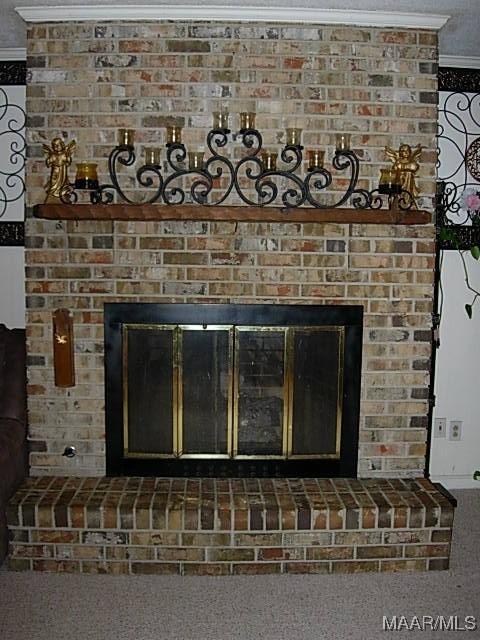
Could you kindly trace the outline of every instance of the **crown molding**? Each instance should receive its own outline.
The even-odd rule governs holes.
[[[25,48],[0,48],[0,61],[25,61],[27,56]]]
[[[455,56],[453,55],[439,55],[439,66],[444,67],[476,69],[480,70],[480,57]]]
[[[14,10],[27,22],[109,21],[181,20],[196,21],[244,21],[278,23],[286,22],[291,23],[338,24],[362,26],[412,28],[439,30],[451,16],[442,14],[349,10],[336,10],[294,7],[280,7],[193,5],[158,4],[154,5],[135,5],[99,5],[40,6],[18,7]]]

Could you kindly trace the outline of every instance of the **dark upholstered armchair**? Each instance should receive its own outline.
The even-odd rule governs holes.
[[[26,413],[26,378],[25,331],[20,329],[9,330],[4,325],[0,325],[0,564],[2,563],[8,549],[8,534],[6,524],[6,507],[8,500],[21,483],[27,472]]]

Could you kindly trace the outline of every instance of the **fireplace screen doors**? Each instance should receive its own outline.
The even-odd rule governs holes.
[[[175,473],[174,463],[212,461],[219,465],[237,461],[236,474],[241,475],[242,463],[269,461],[293,465],[322,460],[344,465],[344,451],[354,452],[357,445],[361,325],[353,328],[344,322],[328,322],[328,317],[314,323],[308,321],[315,308],[310,306],[305,318],[300,318],[300,308],[278,316],[275,322],[242,322],[241,314],[233,314],[231,308],[244,305],[198,305],[202,307],[228,307],[227,322],[217,322],[220,317],[209,309],[204,322],[173,322],[179,313],[153,314],[153,318],[139,321],[136,314],[122,322],[106,322],[107,384],[107,454],[115,448],[117,457],[135,470],[137,463],[164,464],[168,473]],[[150,305],[112,305],[108,307],[150,307]],[[194,307],[194,305],[151,305],[166,307]],[[244,320],[252,320],[252,311],[248,311]],[[117,432],[120,417],[122,433]],[[119,465],[115,463],[115,473],[119,472]]]
[[[272,457],[287,459],[298,457],[338,457],[340,452],[341,401],[343,389],[344,327],[270,327],[207,325],[146,325],[123,324],[123,343],[124,454],[128,456],[191,457],[219,458]]]

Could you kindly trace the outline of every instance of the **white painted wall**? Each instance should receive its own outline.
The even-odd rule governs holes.
[[[434,411],[434,418],[447,418],[447,432],[445,438],[432,438],[430,471],[433,480],[442,482],[447,488],[480,487],[480,483],[473,481],[472,477],[475,470],[480,468],[480,303],[474,308],[473,317],[470,321],[463,306],[472,301],[472,294],[465,288],[463,269],[460,257],[456,251],[445,251],[443,256],[442,279],[444,294],[444,302],[440,330],[440,347],[437,352],[435,384],[436,404]],[[480,288],[480,264],[469,256],[467,262],[472,283],[476,288]],[[449,441],[449,424],[450,420],[461,420],[463,424],[461,441]]]
[[[12,328],[24,328],[25,324],[24,262],[24,247],[0,247],[0,323]],[[14,132],[9,132],[9,126],[17,129],[23,125],[22,114],[16,105],[25,110],[25,86],[1,86],[7,97],[0,91],[0,156],[0,179],[0,186],[6,194],[6,198],[14,198],[21,192],[18,181],[9,188],[6,175],[17,169],[11,160],[11,143],[22,144],[19,136]],[[0,218],[0,222],[24,221],[24,200],[23,195],[20,199],[7,203],[6,209]],[[16,162],[21,162],[20,158],[16,158]]]
[[[443,256],[442,275],[443,305],[440,329],[440,347],[437,352],[435,380],[436,405],[434,411],[434,418],[447,418],[446,438],[432,438],[431,447],[430,472],[432,480],[441,482],[448,488],[480,487],[480,482],[472,480],[474,471],[480,467],[480,299],[474,308],[472,320],[468,318],[464,306],[472,302],[472,294],[467,290],[464,280],[464,273],[460,257],[456,251],[444,251]],[[465,177],[462,168],[457,171],[464,147],[480,136],[480,99],[474,101],[474,123],[462,109],[464,102],[450,99],[450,107],[458,117],[450,115],[447,119],[440,110],[440,122],[445,128],[445,133],[454,139],[461,148],[456,148],[455,144],[439,139],[440,155],[439,179],[450,179],[461,185]],[[480,289],[480,263],[467,255],[468,268],[472,285]],[[462,435],[460,441],[449,441],[449,429],[451,420],[462,420]],[[451,94],[440,92],[440,109]],[[460,130],[465,126],[469,133],[466,137]]]
[[[0,247],[0,324],[4,324],[10,328],[25,328],[25,307],[24,284],[24,251],[22,247]]]

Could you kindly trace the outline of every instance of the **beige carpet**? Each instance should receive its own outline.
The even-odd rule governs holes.
[[[455,491],[459,504],[455,521],[451,571],[409,574],[364,574],[349,576],[262,576],[250,577],[98,576],[0,572],[0,640],[371,640],[393,638],[480,638],[480,498],[480,490]],[[476,616],[479,626],[477,631],[416,631],[383,631],[382,616],[405,616],[410,625],[412,616],[458,616],[458,626],[463,626],[465,616]]]

